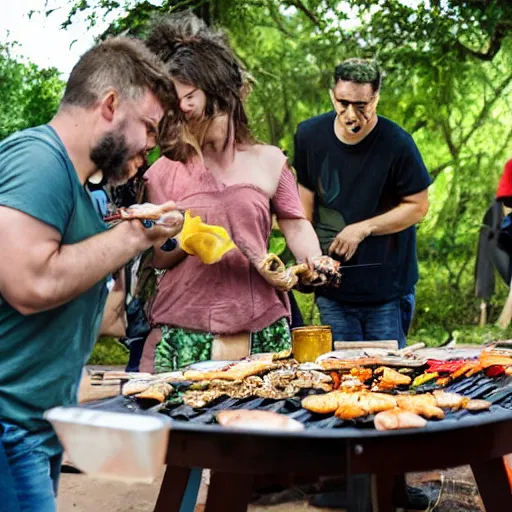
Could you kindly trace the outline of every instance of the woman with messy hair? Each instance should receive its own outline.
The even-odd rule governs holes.
[[[197,361],[213,359],[237,359],[252,353],[282,351],[290,348],[289,303],[286,292],[298,282],[285,272],[270,272],[264,264],[274,213],[290,249],[298,261],[312,261],[321,256],[320,246],[312,226],[306,218],[299,199],[296,183],[285,156],[277,147],[258,143],[252,137],[243,103],[248,92],[248,77],[221,32],[212,30],[192,14],[186,13],[159,20],[145,42],[166,63],[178,95],[178,104],[162,125],[160,145],[162,155],[145,174],[148,201],[158,204],[173,198],[180,207],[200,216],[204,222],[225,227],[238,249],[228,251],[218,263],[207,265],[179,248],[167,253],[155,248],[152,265],[165,271],[159,282],[149,313],[152,330],[145,345],[140,370],[154,372],[172,370]]]

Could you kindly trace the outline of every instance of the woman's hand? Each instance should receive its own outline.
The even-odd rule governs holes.
[[[286,292],[292,289],[298,282],[298,278],[293,268],[287,269],[279,257],[272,253],[268,253],[255,265],[258,271],[267,282],[273,287],[283,292]]]

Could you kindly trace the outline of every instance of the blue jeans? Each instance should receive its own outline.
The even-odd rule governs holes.
[[[415,294],[411,293],[398,299],[377,305],[349,304],[341,303],[325,297],[319,296],[316,301],[320,312],[322,324],[331,325],[334,341],[341,341],[397,340],[400,348],[406,347],[406,337],[411,323],[415,305]]]
[[[0,422],[0,512],[56,512],[56,495],[61,463],[62,455],[58,454],[51,457],[42,450],[40,437],[21,428],[4,422]]]

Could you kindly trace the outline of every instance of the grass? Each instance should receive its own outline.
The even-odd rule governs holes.
[[[433,325],[427,329],[423,328],[412,332],[408,338],[408,343],[423,342],[428,346],[438,346],[455,339],[458,344],[481,344],[496,340],[512,339],[512,326],[504,330],[494,325],[490,325],[483,327],[472,325],[464,325],[449,333],[441,327]],[[110,337],[101,337],[94,348],[88,364],[93,365],[126,365],[129,354],[127,349],[114,338]],[[314,294],[305,294],[293,292],[306,324],[317,325],[321,324],[319,312],[314,302]]]

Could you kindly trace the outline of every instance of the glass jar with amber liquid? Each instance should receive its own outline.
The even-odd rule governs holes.
[[[314,362],[316,358],[325,353],[332,351],[333,347],[332,332],[330,326],[321,325],[323,326],[305,326],[292,329],[292,348],[293,356],[299,363],[308,362]]]

